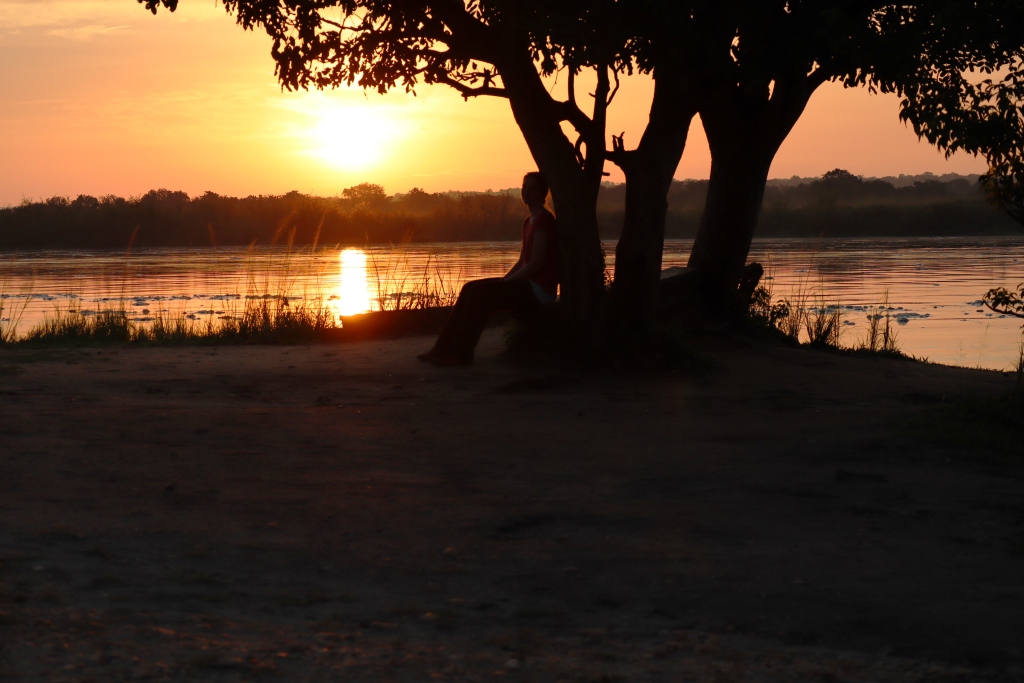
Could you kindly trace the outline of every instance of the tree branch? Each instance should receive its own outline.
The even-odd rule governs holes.
[[[820,66],[818,68],[806,76],[810,89],[814,90],[832,78],[826,71],[825,69]]]
[[[636,153],[636,150],[626,150],[624,143],[624,131],[617,136],[612,134],[612,150],[606,152],[604,157],[624,170]]]
[[[578,107],[574,101],[559,102],[553,101],[561,120],[569,122],[580,135],[589,135],[592,131],[593,125],[593,121]]]
[[[613,75],[615,84],[613,88],[607,98],[606,107],[610,106],[616,95],[619,89],[620,85],[620,81],[618,71],[617,69],[613,69]]]
[[[508,98],[509,96],[505,89],[487,85],[475,87],[466,84],[446,74],[443,75],[435,77],[435,82],[445,84],[456,90],[467,100],[471,97],[486,96],[490,96]]]

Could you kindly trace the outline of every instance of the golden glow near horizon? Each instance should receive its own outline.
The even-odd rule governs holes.
[[[328,168],[343,171],[372,173],[387,165],[394,148],[403,133],[403,124],[385,107],[372,105],[365,101],[340,101],[327,95],[307,94],[306,100],[312,100],[308,105],[299,107],[312,119],[313,124],[304,131],[308,146],[304,152]]]
[[[337,294],[336,306],[337,314],[344,316],[367,312],[371,307],[371,302],[367,277],[367,255],[362,249],[354,248],[349,248],[341,251],[339,256],[340,278]]]
[[[133,0],[0,0],[0,147],[5,153],[0,169],[0,206],[56,195],[138,195],[160,187],[198,195],[208,190],[227,195],[282,194],[291,190],[331,196],[362,182],[380,183],[390,194],[418,187],[431,191],[516,188],[524,172],[535,167],[505,99],[479,98],[467,101],[445,86],[420,87],[416,98],[400,91],[383,96],[346,88],[324,92],[284,92],[274,79],[269,40],[261,31],[243,32],[217,3],[182,2],[177,12],[152,16]],[[983,161],[958,154],[948,161],[898,121],[898,99],[826,83],[814,97],[772,166],[771,177],[816,176],[838,166],[864,176],[984,171]],[[652,88],[650,78],[626,77],[609,113],[608,133],[626,131],[627,146],[636,145],[646,123]],[[676,178],[707,178],[711,159],[699,122],[695,120]],[[609,181],[622,182],[622,172],[609,163]],[[564,94],[565,77],[551,83],[555,94]],[[587,78],[581,78],[577,97],[584,102]]]

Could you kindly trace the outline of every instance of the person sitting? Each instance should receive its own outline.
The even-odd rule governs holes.
[[[529,172],[523,178],[521,193],[523,203],[529,207],[530,214],[523,222],[521,251],[517,263],[502,278],[486,278],[468,282],[462,287],[458,299],[433,347],[417,357],[443,367],[472,364],[474,351],[490,314],[497,311],[508,310],[518,317],[527,317],[556,301],[559,281],[556,229],[556,219],[544,206],[548,193],[548,184],[540,172]]]

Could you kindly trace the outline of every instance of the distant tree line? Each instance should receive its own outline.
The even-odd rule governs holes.
[[[192,198],[180,191],[153,190],[137,198],[79,196],[73,200],[62,196],[0,209],[0,249],[67,248],[123,248],[130,243],[137,247],[298,244],[342,244],[395,243],[405,240],[426,241],[495,240],[518,239],[523,213],[520,199],[501,193],[428,193],[415,188],[408,193],[388,196],[380,185],[365,183],[345,190],[340,197],[321,197],[292,192],[277,196],[226,197],[210,192]]]
[[[294,192],[278,196],[227,197],[210,192],[192,198],[180,191],[154,190],[136,198],[80,196],[76,198],[57,197],[0,209],[0,249],[71,248],[123,248],[131,242],[135,247],[297,244],[350,244],[452,241],[518,240],[525,210],[516,190],[482,193],[429,193],[416,188],[407,193],[388,196],[381,185],[366,183],[346,189],[339,197],[320,197]],[[885,180],[863,179],[839,168],[818,179],[774,181],[767,186],[758,234],[773,237],[938,236],[1013,234],[1020,226],[987,203],[978,182],[963,177],[945,181],[924,177],[900,188]],[[668,194],[667,236],[687,238],[696,235],[708,190],[707,180],[673,181]],[[617,239],[625,203],[625,185],[605,184],[598,198],[598,216],[604,238]]]
[[[968,236],[1020,234],[1022,226],[990,204],[976,179],[962,176],[947,180],[927,175],[917,176],[898,186],[884,179],[864,179],[841,169],[836,169],[819,178],[768,182],[758,223],[758,237],[811,237]],[[691,238],[696,236],[704,210],[709,181],[673,181],[668,193],[666,237]],[[625,194],[625,184],[602,190],[598,204],[603,234],[607,237],[618,237],[611,228],[621,225]]]

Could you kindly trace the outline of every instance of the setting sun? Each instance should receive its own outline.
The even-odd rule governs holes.
[[[369,107],[362,103],[345,104],[331,103],[320,106],[314,115],[318,121],[308,134],[311,144],[310,153],[333,168],[348,171],[359,171],[372,168],[382,163],[389,154],[399,132],[399,124],[380,107]]]

